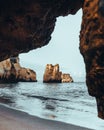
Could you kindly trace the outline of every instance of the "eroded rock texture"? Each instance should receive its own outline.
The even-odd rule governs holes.
[[[71,74],[62,73],[60,70],[59,64],[54,65],[50,64],[47,64],[45,70],[43,78],[43,82],[48,83],[59,83],[63,82],[61,83],[69,82],[73,82],[73,80],[71,76],[69,75]]]
[[[99,113],[99,117],[104,118],[104,39],[104,0],[0,0],[0,61],[9,58],[13,56],[17,56],[20,53],[24,52],[41,47],[47,44],[51,38],[51,33],[53,32],[55,24],[56,18],[59,16],[65,16],[69,14],[75,14],[83,5],[83,19],[81,32],[80,39],[81,41],[80,48],[82,55],[83,55],[86,66],[86,70],[87,76],[86,75],[88,90],[90,95],[95,96],[97,100],[98,109]],[[83,4],[84,1],[84,6]]]
[[[61,78],[62,72],[60,72],[59,68],[59,64],[54,65],[50,64],[47,64],[46,67],[43,78],[43,82],[46,83],[61,83]]]
[[[88,88],[88,91],[91,96],[95,96],[97,101],[98,111],[98,116],[104,119],[104,0],[85,0],[83,10],[83,17],[81,33],[80,38],[81,43],[80,44],[80,48],[82,55],[83,55],[86,67],[86,80]]]
[[[73,80],[71,76],[69,75],[71,74],[62,73],[61,78],[61,82],[64,83],[73,82]]]
[[[74,14],[82,7],[83,1],[83,0],[37,0],[0,0],[0,60],[3,60],[8,58],[12,56],[16,56],[20,53],[24,52],[28,52],[30,50],[43,46],[47,44],[51,38],[51,33],[53,32],[57,16],[64,16],[70,14]]]
[[[6,83],[9,82],[17,82],[21,81],[28,82],[34,82],[38,81],[36,79],[36,74],[33,70],[26,68],[21,67],[19,63],[19,58],[17,57],[13,58],[12,58],[5,60],[1,62],[0,63],[0,82]]]

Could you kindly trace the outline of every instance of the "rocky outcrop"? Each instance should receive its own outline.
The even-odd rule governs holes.
[[[38,81],[36,79],[36,74],[33,70],[21,67],[19,63],[19,59],[18,57],[16,58],[12,58],[5,60],[1,62],[0,63],[0,82],[5,82],[3,83],[12,82],[18,82],[20,81],[31,82],[35,81],[34,82]]]
[[[16,56],[20,53],[24,52],[28,52],[30,50],[41,47],[47,44],[51,38],[51,34],[53,31],[55,26],[56,18],[59,16],[64,16],[70,14],[75,14],[82,6],[84,0],[37,0],[0,0],[0,60],[3,60],[11,57]]]
[[[43,78],[43,82],[48,83],[55,83],[68,82],[73,82],[73,80],[71,76],[69,75],[71,74],[62,74],[62,73],[59,69],[59,64],[54,65],[50,64],[47,64],[46,67]]]
[[[80,38],[80,50],[84,58],[85,63],[86,67],[86,82],[88,87],[88,91],[90,95],[96,97],[97,104],[98,108],[98,116],[103,119],[104,119],[104,0],[85,0],[83,8],[83,18],[81,31]]]
[[[73,80],[71,76],[69,75],[71,74],[62,74],[61,77],[61,82],[63,83],[67,83],[65,82],[69,83],[67,82],[73,82]]]
[[[61,76],[62,72],[59,71],[59,65],[57,64],[53,66],[52,64],[47,64],[46,67],[45,72],[43,78],[43,82],[46,83],[60,83],[61,81]]]
[[[98,109],[99,113],[99,117],[104,118],[104,63],[104,30],[104,0],[0,0],[0,61],[4,60],[13,56],[17,56],[20,53],[24,52],[28,52],[28,51],[36,48],[41,47],[47,44],[51,38],[51,33],[53,32],[57,16],[65,16],[69,14],[75,14],[82,6],[83,10],[83,17],[81,33],[80,38],[80,50],[82,55],[83,55],[86,67],[86,73],[87,73],[86,77],[89,94],[96,97],[97,101]]]

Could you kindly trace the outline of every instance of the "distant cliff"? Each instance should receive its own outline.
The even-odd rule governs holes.
[[[59,64],[54,65],[50,64],[47,64],[46,67],[43,78],[43,82],[48,83],[55,83],[68,82],[73,82],[73,80],[71,76],[69,75],[71,74],[62,74],[62,73],[59,68]]]
[[[18,57],[14,58],[15,57],[8,59],[4,61],[0,62],[0,82],[5,82],[3,83],[10,82],[17,82],[21,81],[28,82],[34,82],[38,81],[36,79],[36,74],[33,70],[21,67],[19,63],[19,59]]]
[[[73,82],[73,78],[69,75],[71,74],[66,73],[62,73],[61,77],[61,81],[62,83]]]

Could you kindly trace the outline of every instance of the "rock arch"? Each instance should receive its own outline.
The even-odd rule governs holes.
[[[89,94],[96,97],[98,109],[98,116],[104,119],[104,35],[103,37],[104,31],[103,32],[104,24],[104,0],[51,0],[53,1],[47,0],[0,0],[0,61],[1,61],[8,58],[13,56],[17,56],[18,54],[23,52],[27,52],[30,50],[38,48],[48,44],[48,43],[51,38],[51,34],[54,30],[56,19],[59,16],[65,16],[69,14],[75,14],[81,7],[83,10],[83,16],[81,32],[80,37],[80,49],[82,56],[83,54],[85,65],[86,63],[86,72],[87,76],[86,77]]]

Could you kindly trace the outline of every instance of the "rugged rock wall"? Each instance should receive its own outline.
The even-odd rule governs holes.
[[[80,48],[82,55],[83,55],[86,67],[86,80],[88,88],[88,91],[91,96],[95,96],[97,101],[98,111],[98,116],[104,119],[104,0],[85,0],[83,8],[83,17],[81,33],[80,38]]]
[[[72,82],[73,82],[73,80],[71,76],[69,75],[71,74],[64,74],[64,72],[61,76],[61,82],[63,83],[67,82],[65,83]]]
[[[19,58],[12,58],[5,60],[1,62],[0,63],[0,82],[5,82],[3,83],[10,82],[16,82],[20,81],[31,82],[35,81],[34,82],[38,81],[36,79],[36,74],[33,70],[21,67],[19,63]]]
[[[51,34],[53,31],[55,26],[56,18],[59,16],[64,16],[70,14],[75,14],[82,6],[84,0],[0,0],[0,60],[3,60],[13,56],[17,56],[20,53],[24,52],[28,52],[28,51],[36,48],[41,47],[47,44],[51,38]]]
[[[63,16],[76,13],[82,6],[83,10],[83,19],[81,32],[80,39],[81,40],[80,47],[81,52],[84,58],[84,59],[86,66],[86,70],[87,76],[86,76],[88,88],[90,95],[95,96],[97,100],[98,109],[99,113],[99,117],[104,118],[104,50],[104,30],[104,0],[0,0],[0,61],[11,57],[12,56],[16,56],[20,53],[24,52],[28,52],[30,50],[43,46],[47,44],[51,38],[51,33],[53,32],[55,24],[56,18],[59,16]]]
[[[43,78],[43,82],[46,83],[60,83],[61,81],[61,76],[62,72],[59,71],[59,64],[54,65],[50,64],[47,64],[46,67]]]
[[[71,74],[65,74],[64,72],[64,74],[60,71],[59,66],[59,64],[54,65],[50,64],[47,64],[46,67],[43,78],[43,82],[48,83],[55,83],[68,82],[73,82],[73,80],[71,76],[69,75]]]

